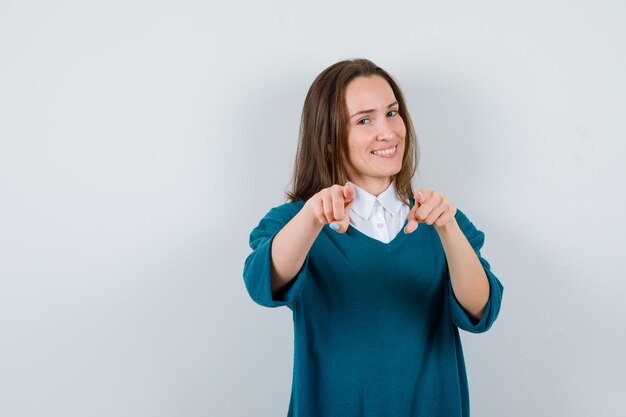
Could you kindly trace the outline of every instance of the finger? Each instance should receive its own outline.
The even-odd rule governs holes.
[[[416,191],[418,192],[414,193],[414,199],[416,203],[417,207],[418,206],[423,203],[424,195],[422,191]]]
[[[330,224],[331,229],[338,233],[344,233],[348,230],[350,221],[345,219],[341,221],[336,221]]]
[[[333,186],[331,193],[334,220],[340,221],[344,219],[345,206],[345,202],[343,190],[343,187],[337,186]]]
[[[438,207],[442,199],[441,195],[435,192],[428,193],[424,193],[425,197],[422,197],[423,202],[420,205],[416,212],[415,217],[419,220],[417,221],[425,222],[428,217],[435,208]]]
[[[333,222],[333,230],[339,233],[345,233],[349,229],[350,221],[350,209],[355,200],[353,199],[345,204],[344,208],[343,219]]]
[[[327,224],[327,220],[323,210],[323,201],[320,199],[316,199],[310,204],[312,204],[312,208],[317,219],[322,225]]]
[[[453,216],[447,214],[447,213],[443,213],[445,214],[441,216],[435,221],[434,225],[437,227],[440,227],[446,225],[451,219],[452,221]]]
[[[356,197],[356,191],[352,183],[347,183],[343,188],[343,194],[345,199],[348,200],[354,200]]]
[[[455,217],[457,209],[455,207],[451,207],[451,209],[447,211],[435,221],[435,226],[439,227],[443,226],[449,222]]]
[[[344,219],[350,220],[350,211],[351,207],[355,200],[349,200],[351,201],[347,201],[344,206]]]
[[[407,234],[413,233],[418,227],[419,226],[419,222],[416,219],[412,218],[414,219],[409,220],[407,224],[404,229],[404,232]]]
[[[429,225],[433,225],[435,222],[449,207],[446,201],[442,199],[442,202],[436,207],[432,210],[424,221],[424,223],[428,224]]]
[[[422,205],[425,199],[424,193],[422,192],[426,189],[424,189],[416,191],[413,196],[415,204],[414,205],[411,209],[411,214],[410,212],[411,217],[415,217],[417,209]]]
[[[426,188],[422,188],[420,189],[414,193],[414,198],[418,206],[424,203],[432,193],[431,189]]]
[[[323,204],[323,210],[326,221],[327,222],[324,222],[329,224],[335,222],[334,213],[332,198],[328,192],[324,192],[322,196],[321,197]]]
[[[414,219],[420,223],[423,219],[419,217],[419,213],[418,211],[422,205],[420,202],[421,199],[423,201],[424,196],[418,192],[420,191],[416,192],[413,198],[415,199],[415,205],[409,210],[409,214],[407,215],[407,219],[409,220]]]
[[[417,219],[415,217],[415,211],[417,208],[417,206],[413,206],[410,210],[407,216],[407,224],[404,228],[404,233],[408,234],[414,232],[418,227],[419,223]]]

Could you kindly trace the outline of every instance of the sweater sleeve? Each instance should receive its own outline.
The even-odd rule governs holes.
[[[273,209],[263,218],[255,229],[251,232],[249,242],[252,252],[245,261],[243,272],[243,276],[246,288],[253,301],[265,307],[272,307],[287,306],[292,309],[299,297],[306,279],[309,256],[307,255],[302,267],[295,278],[286,287],[276,294],[272,294],[271,285],[271,247],[274,238],[279,232],[301,208],[301,203],[286,203]]]
[[[450,279],[448,279],[448,289],[450,301],[450,306],[452,319],[455,325],[464,330],[474,333],[481,333],[487,331],[495,321],[499,313],[503,292],[503,286],[491,270],[490,264],[481,256],[480,251],[484,243],[484,233],[476,229],[469,219],[458,208],[455,217],[462,231],[473,248],[478,258],[484,269],[489,282],[490,292],[489,298],[483,314],[481,318],[478,322],[470,317],[460,304],[454,295]]]

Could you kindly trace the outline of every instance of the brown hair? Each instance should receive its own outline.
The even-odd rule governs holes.
[[[394,176],[396,183],[396,192],[400,198],[408,204],[407,196],[413,198],[413,193],[411,181],[416,170],[419,159],[419,150],[414,130],[403,95],[398,85],[388,73],[367,59],[356,59],[337,62],[320,73],[313,82],[305,98],[301,119],[298,144],[291,191],[287,192],[287,197],[290,202],[301,200],[305,201],[321,190],[336,184],[342,185],[346,183],[347,177],[343,164],[346,150],[346,141],[349,127],[345,107],[345,87],[356,77],[380,76],[388,82],[398,102],[400,115],[406,126],[405,146],[401,170]]]

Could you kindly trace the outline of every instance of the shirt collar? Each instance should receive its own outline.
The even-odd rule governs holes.
[[[376,201],[394,216],[399,214],[403,201],[396,196],[395,181],[392,181],[389,187],[377,197],[364,190],[353,183],[356,193],[356,198],[351,207],[352,210],[362,218],[368,221],[372,213],[373,208]]]

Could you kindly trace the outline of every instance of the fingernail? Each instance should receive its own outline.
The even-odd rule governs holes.
[[[334,223],[330,224],[329,226],[332,230],[336,231],[341,227],[338,224]]]
[[[403,230],[405,234],[408,234],[406,227],[403,229]]]

